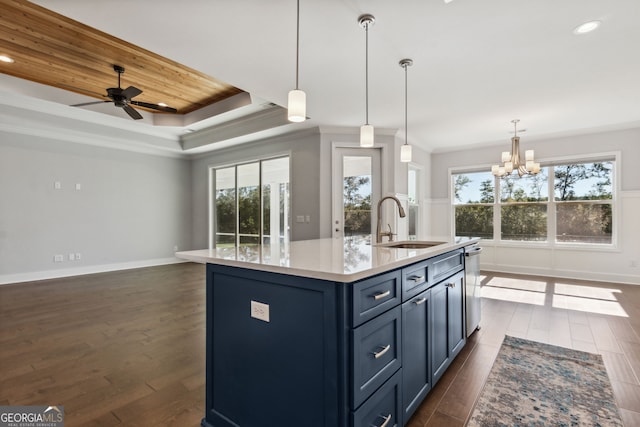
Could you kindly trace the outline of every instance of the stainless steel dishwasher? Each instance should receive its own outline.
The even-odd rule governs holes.
[[[465,247],[465,268],[466,274],[465,281],[466,303],[466,322],[467,338],[476,330],[480,329],[481,311],[481,290],[480,267],[480,256],[482,249],[478,244],[474,244]]]

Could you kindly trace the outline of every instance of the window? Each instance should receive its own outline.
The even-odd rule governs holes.
[[[591,162],[565,162],[543,167],[538,175],[519,178],[516,174],[497,179],[489,171],[457,173],[452,174],[455,236],[474,236],[502,241],[524,242],[529,241],[556,244],[613,244],[613,232],[614,189],[613,182],[615,161],[611,159],[601,159]]]
[[[289,241],[289,156],[226,167],[212,169],[213,196],[213,223],[212,242],[214,247],[232,247],[244,244],[277,243]]]
[[[613,208],[613,191],[612,178],[614,165],[612,161],[602,162],[569,164],[555,167],[554,182],[554,200],[556,207],[556,241],[561,242],[588,243],[612,244]]]
[[[495,196],[494,179],[493,175],[489,172],[477,172],[473,173],[457,174],[453,175],[454,198],[453,199],[455,215],[455,235],[461,237],[480,237],[484,239],[493,239],[494,230],[493,223],[493,217]]]
[[[528,241],[547,241],[547,230],[548,168],[541,168],[540,173],[534,176],[526,175],[521,178],[516,174],[504,177],[499,183],[500,187],[500,220],[501,240]]]
[[[416,240],[420,232],[420,188],[419,184],[420,174],[420,170],[409,164],[408,173],[408,211],[407,215],[408,219],[408,240]]]

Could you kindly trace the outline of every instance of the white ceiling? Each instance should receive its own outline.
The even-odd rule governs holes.
[[[379,128],[404,129],[404,71],[397,63],[402,58],[412,58],[415,64],[409,68],[409,142],[430,151],[447,151],[470,145],[508,142],[512,128],[511,120],[519,117],[528,139],[640,126],[640,41],[640,0],[455,0],[447,4],[441,0],[300,0],[300,88],[307,92],[307,122],[286,127],[294,129],[317,125],[359,127],[365,120],[365,31],[356,23],[360,13],[372,13],[377,20],[369,32],[369,122]],[[264,100],[286,107],[287,92],[295,86],[296,0],[192,0],[183,2],[150,0],[39,0],[35,3],[232,84]],[[601,28],[592,33],[574,36],[572,29],[589,20],[602,20]],[[58,90],[49,90],[49,95],[36,93],[30,95],[69,104],[77,101],[73,93],[56,100]],[[174,136],[185,130],[169,128],[165,131]]]

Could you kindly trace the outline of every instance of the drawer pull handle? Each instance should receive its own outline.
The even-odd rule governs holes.
[[[390,295],[390,290],[387,290],[387,291],[373,295],[374,300],[376,300],[376,301],[386,297]]]
[[[427,298],[425,297],[420,299],[419,299],[413,302],[417,305],[420,305],[424,303],[425,301],[426,303]]]
[[[417,283],[418,282],[423,281],[425,277],[424,275],[421,275],[417,276],[413,276],[409,279]]]
[[[373,352],[374,358],[378,359],[379,358],[389,351],[391,347],[391,344],[388,344],[379,351],[377,352]]]
[[[379,426],[381,427],[385,427],[388,425],[392,418],[392,414],[389,414],[389,415],[385,417],[381,415],[379,417],[384,419],[384,422]]]
[[[451,288],[455,288],[455,282],[450,282],[452,283],[448,283],[447,286],[447,287]]]

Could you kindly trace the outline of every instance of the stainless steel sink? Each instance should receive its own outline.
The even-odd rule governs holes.
[[[423,249],[444,244],[447,242],[418,241],[403,241],[399,242],[394,242],[376,245],[377,246],[390,248],[413,249]]]

